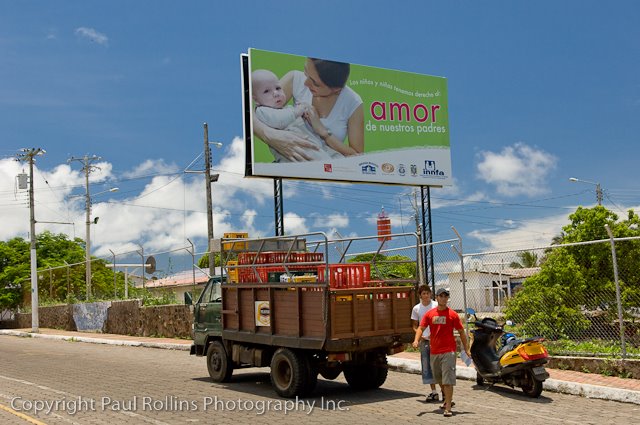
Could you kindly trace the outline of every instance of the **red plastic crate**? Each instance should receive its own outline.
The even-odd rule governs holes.
[[[323,261],[323,253],[292,252],[287,256],[287,252],[263,252],[259,254],[252,252],[245,252],[243,253],[239,253],[238,258],[238,264],[244,265],[257,264],[295,263],[300,262],[314,262]]]
[[[329,264],[329,277],[330,287],[338,289],[355,288],[360,288],[365,286],[364,282],[370,280],[370,263],[348,263],[346,264]],[[324,276],[326,268],[323,264],[322,266],[318,266],[318,282],[324,282]]]

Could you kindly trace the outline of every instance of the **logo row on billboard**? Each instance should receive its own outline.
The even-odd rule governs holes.
[[[366,175],[377,175],[379,172],[383,175],[392,175],[396,174],[401,176],[426,177],[440,179],[445,179],[446,175],[445,172],[438,169],[435,161],[431,160],[425,160],[423,165],[419,166],[418,164],[408,164],[408,165],[401,163],[396,165],[389,163],[384,163],[380,165],[372,162],[363,162],[358,164],[361,174]],[[332,164],[324,164],[324,171],[327,173],[333,173],[333,168]]]

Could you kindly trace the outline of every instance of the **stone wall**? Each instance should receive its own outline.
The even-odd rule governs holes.
[[[38,316],[39,327],[42,327],[75,331],[77,330],[73,317],[73,305],[59,305],[57,306],[52,306],[42,307],[38,309]],[[21,328],[32,328],[32,317],[31,313],[17,313],[15,316],[16,327]]]
[[[192,338],[192,331],[193,314],[189,305],[140,306],[139,300],[112,302],[104,332],[109,333],[142,336],[158,336],[170,338]]]
[[[138,336],[152,336],[172,338],[192,338],[192,329],[193,315],[190,305],[141,306],[139,299],[104,303],[78,304],[40,307],[38,312],[39,316],[39,327],[59,329],[74,331],[86,331]],[[31,313],[18,313],[13,325],[18,328],[31,328]]]

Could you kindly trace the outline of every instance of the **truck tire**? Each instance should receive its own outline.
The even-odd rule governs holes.
[[[356,390],[365,390],[378,388],[385,383],[388,373],[386,356],[380,356],[375,362],[363,364],[357,364],[345,366],[344,371],[345,378],[350,387]]]
[[[214,382],[228,382],[232,376],[233,370],[233,366],[229,358],[223,345],[220,341],[213,341],[209,346],[207,350],[207,367],[210,376]]]
[[[272,385],[277,393],[282,397],[289,398],[304,394],[307,388],[309,379],[309,371],[308,360],[303,356],[287,348],[279,348],[273,355],[270,366],[271,370],[270,375]]]
[[[317,385],[318,377],[318,370],[309,357],[302,353],[303,354],[299,354],[303,359],[306,364],[307,372],[307,379],[303,390],[302,395],[307,396],[313,393]]]
[[[339,376],[342,371],[343,370],[339,367],[335,366],[336,367],[329,367],[321,368],[319,372],[321,376],[325,379],[330,380],[334,380]]]

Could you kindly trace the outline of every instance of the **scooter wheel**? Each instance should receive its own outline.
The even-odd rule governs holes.
[[[543,383],[535,379],[532,371],[528,369],[525,373],[524,379],[521,385],[522,391],[529,397],[533,398],[537,398],[541,395],[543,388]]]
[[[476,378],[476,382],[478,386],[483,386],[485,382],[484,378],[478,373],[477,372]]]

